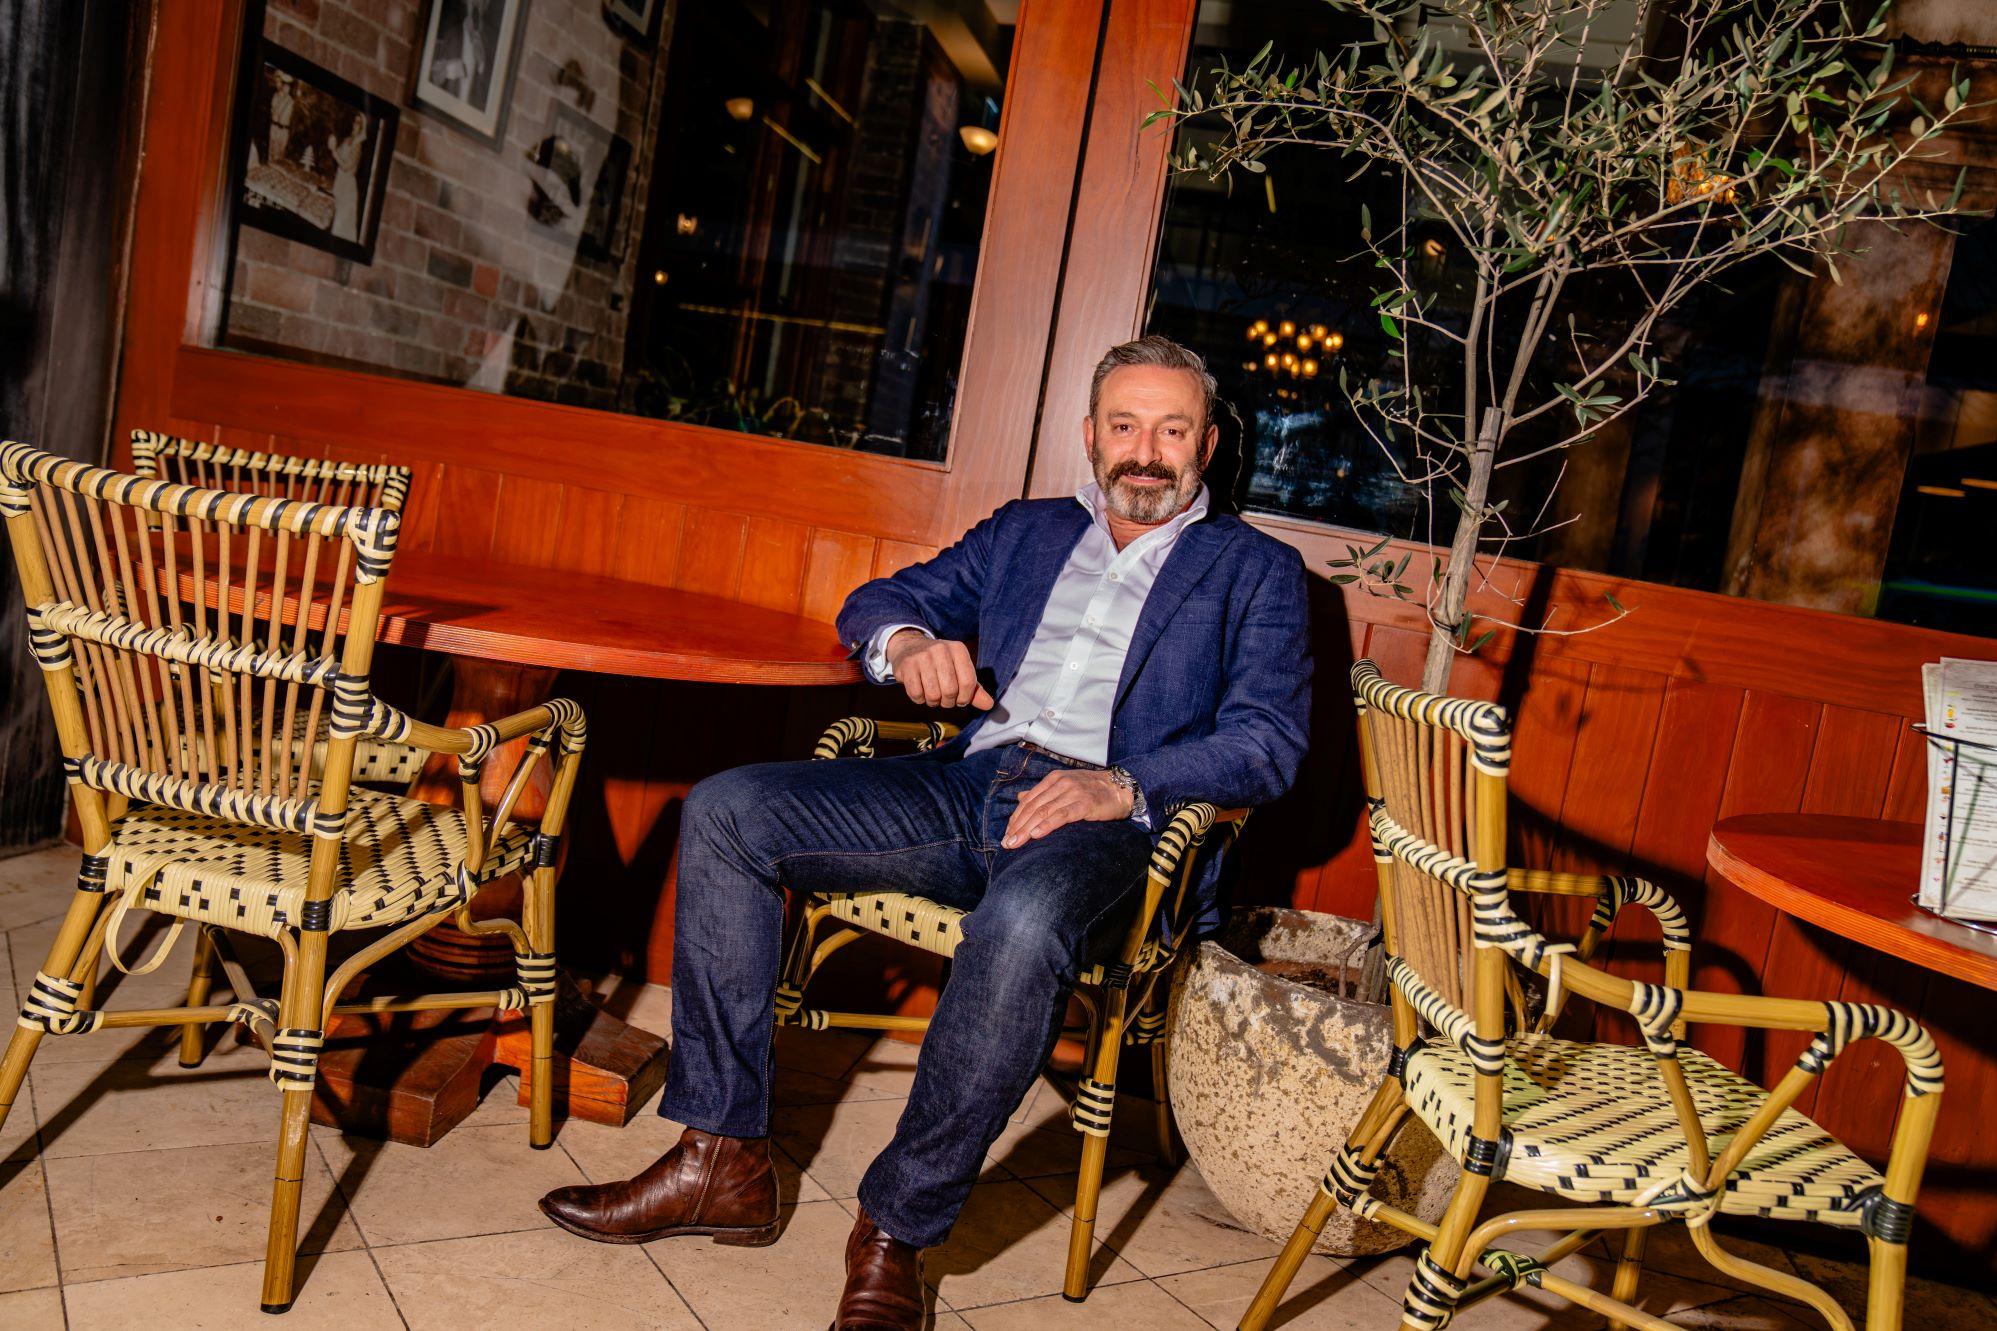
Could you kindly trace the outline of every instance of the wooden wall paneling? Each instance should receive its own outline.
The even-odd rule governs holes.
[[[409,464],[411,471],[410,492],[405,504],[398,544],[404,548],[426,550],[430,548],[440,508],[443,468],[433,461],[419,460]]]
[[[808,525],[760,516],[750,517],[745,534],[743,567],[737,595],[744,601],[794,614],[802,601],[802,585],[811,530]]]
[[[1829,705],[1825,706],[1799,808],[1804,813],[1878,817],[1883,806],[1903,722],[1899,717]],[[1828,1000],[1838,996],[1855,944],[1778,911],[1772,921],[1768,949],[1759,969],[1767,995]],[[1768,1032],[1763,1035],[1769,1072],[1776,1073],[1793,1063],[1810,1040],[1806,1033]],[[1797,1103],[1800,1112],[1812,1113],[1822,1080],[1809,1086]]]
[[[1925,815],[1927,782],[1928,739],[1924,734],[1914,729],[1915,720],[1907,719],[1902,722],[1881,817],[1903,821],[1922,821]]]
[[[1668,681],[1652,672],[1601,665],[1591,668],[1574,739],[1573,768],[1560,808],[1557,838],[1549,868],[1586,872],[1612,871],[1625,862],[1637,825]]]
[[[867,528],[881,537],[947,543],[1008,499],[1024,494],[1062,267],[1063,242],[1072,210],[1105,0],[1025,0],[1021,7],[1006,85],[993,183],[970,313],[962,387],[953,412],[949,486],[941,501],[925,508],[912,496],[893,496],[893,503],[908,503],[906,514],[929,517],[928,531],[889,530],[884,523]]]
[[[1355,749],[1350,750],[1348,783],[1336,787],[1354,803],[1349,812],[1352,830],[1350,836],[1325,865],[1315,887],[1316,908],[1355,918],[1371,918],[1377,891],[1377,878],[1358,800],[1361,788]],[[1418,684],[1425,647],[1422,635],[1403,629],[1374,626],[1365,641],[1365,654],[1389,681],[1409,685]],[[1315,691],[1315,705],[1351,725],[1350,688],[1338,679],[1334,668]],[[1313,729],[1321,745],[1330,728],[1315,722]]]
[[[1799,809],[1823,708],[1820,702],[1752,690],[1746,697],[1716,819],[1747,813],[1795,811]],[[1694,928],[1693,985],[1698,988],[1723,992],[1765,993],[1766,977],[1761,974],[1776,911],[1708,872],[1700,901],[1688,904]],[[1716,1059],[1758,1081],[1768,1074],[1764,1033],[1731,1026],[1696,1026],[1690,1035],[1695,1044]]]
[[[876,543],[873,537],[822,528],[813,532],[807,554],[801,613],[810,618],[832,621],[848,594],[871,577]]]
[[[642,495],[625,495],[609,572],[615,577],[660,586],[677,586],[679,560],[687,505]]]
[[[1650,878],[1680,903],[1695,925],[1695,965],[1703,951],[1704,935],[1698,928],[1702,907],[1705,846],[1719,804],[1743,706],[1743,694],[1736,689],[1673,678],[1665,688],[1655,724],[1655,738],[1644,757],[1644,790],[1623,864],[1631,872]],[[1617,973],[1651,982],[1662,982],[1661,931],[1648,911],[1632,908],[1621,916],[1601,957]],[[1601,1037],[1627,1042],[1638,1038],[1634,1023],[1623,1012],[1597,1011],[1595,1027]],[[1611,872],[1619,867],[1612,844],[1586,848],[1585,854]],[[1578,762],[1569,789],[1586,790],[1597,769]],[[1570,906],[1569,931],[1586,921]]]
[[[546,567],[555,565],[558,525],[566,485],[538,478],[501,476],[494,508],[491,556],[498,561]]]
[[[487,557],[492,550],[499,497],[503,480],[502,473],[464,466],[445,467],[435,488],[433,515],[426,548],[438,554],[477,558]]]
[[[1519,697],[1500,695],[1513,711],[1513,759],[1508,785],[1511,797],[1510,836],[1513,861],[1525,867],[1551,866],[1556,848],[1558,823],[1573,769],[1573,753],[1585,701],[1589,671],[1587,665],[1566,660],[1530,674]]]
[[[718,511],[708,507],[688,507],[682,533],[677,586],[685,590],[732,599],[740,583],[747,532],[747,518],[741,514]]]
[[[609,575],[615,556],[617,534],[620,526],[625,495],[570,484],[564,488],[553,525],[557,536],[550,560],[555,567],[597,575]]]
[[[1157,89],[1169,89],[1183,73],[1198,8],[1197,0],[1112,0],[1105,29],[1104,50],[1116,54],[1099,68],[1071,227],[1028,491],[1033,496],[1066,495],[1090,478],[1079,426],[1087,411],[1091,372],[1104,351],[1142,331],[1161,223],[1171,137],[1168,126],[1144,127],[1145,117],[1163,107]]]
[[[875,578],[890,576],[902,569],[934,558],[938,552],[938,546],[887,540],[881,540],[877,549],[871,575]]]

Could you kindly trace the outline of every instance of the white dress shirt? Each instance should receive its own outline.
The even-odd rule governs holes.
[[[1124,663],[1144,603],[1183,530],[1208,512],[1209,496],[1204,485],[1186,510],[1118,551],[1105,515],[1106,502],[1098,485],[1091,480],[1075,496],[1093,518],[1055,582],[1041,620],[1017,671],[966,748],[971,753],[1024,740],[1071,759],[1106,766],[1113,706]],[[864,656],[865,667],[878,683],[893,679],[884,651],[889,638],[906,627],[929,633],[923,624],[895,624],[878,631]]]

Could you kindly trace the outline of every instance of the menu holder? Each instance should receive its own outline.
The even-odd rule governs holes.
[[[1915,899],[1923,908],[1963,923],[1997,920],[1997,662],[1946,659],[1921,667],[1927,722],[1916,727],[1928,741],[1928,790],[1920,889]]]

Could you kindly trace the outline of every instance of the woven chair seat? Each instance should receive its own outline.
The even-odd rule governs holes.
[[[1503,1179],[1580,1202],[1630,1204],[1646,1192],[1679,1179],[1689,1162],[1686,1140],[1653,1057],[1646,1049],[1524,1036],[1512,1039],[1504,1075],[1503,1114],[1509,1145]],[[1881,1176],[1809,1118],[1787,1109],[1728,1180],[1719,1206],[1723,1212],[1858,1227],[1865,1199],[1883,1184]],[[1459,1159],[1470,1151],[1474,1074],[1468,1056],[1456,1045],[1431,1040],[1409,1058],[1405,1074],[1406,1097],[1417,1115]],[[1764,1090],[1694,1049],[1681,1045],[1677,1055],[1713,1153],[1717,1156],[1767,1097]]]
[[[877,892],[813,894],[813,900],[824,903],[834,918],[946,958],[951,957],[962,941],[961,922],[969,912],[912,894],[884,891]],[[1146,942],[1133,973],[1150,970],[1160,956],[1156,943]],[[1095,963],[1077,976],[1078,985],[1099,985],[1105,981],[1106,967]]]
[[[309,837],[155,805],[138,805],[121,819],[107,848],[107,890],[119,894],[137,880],[146,883],[136,904],[163,914],[268,935],[298,924],[306,893],[310,851]],[[478,872],[464,872],[467,838],[461,810],[356,787],[350,790],[348,819],[331,907],[332,929],[376,928],[453,907],[478,884],[521,868],[533,858],[532,830],[512,826],[488,852]]]

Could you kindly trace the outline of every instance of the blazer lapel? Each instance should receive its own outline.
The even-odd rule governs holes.
[[[1091,519],[1078,502],[1054,511],[1056,520],[1047,524],[1046,530],[1026,534],[1020,558],[1004,572],[1010,586],[994,602],[1008,613],[992,627],[998,630],[985,658],[991,666],[996,684],[995,695],[1002,693],[1016,671],[1044,614],[1049,598],[1077,543],[1087,530]]]
[[[1151,589],[1134,630],[1117,687],[1114,706],[1120,706],[1144,660],[1187,595],[1211,567],[1233,536],[1209,520],[1193,523],[1183,531]]]

